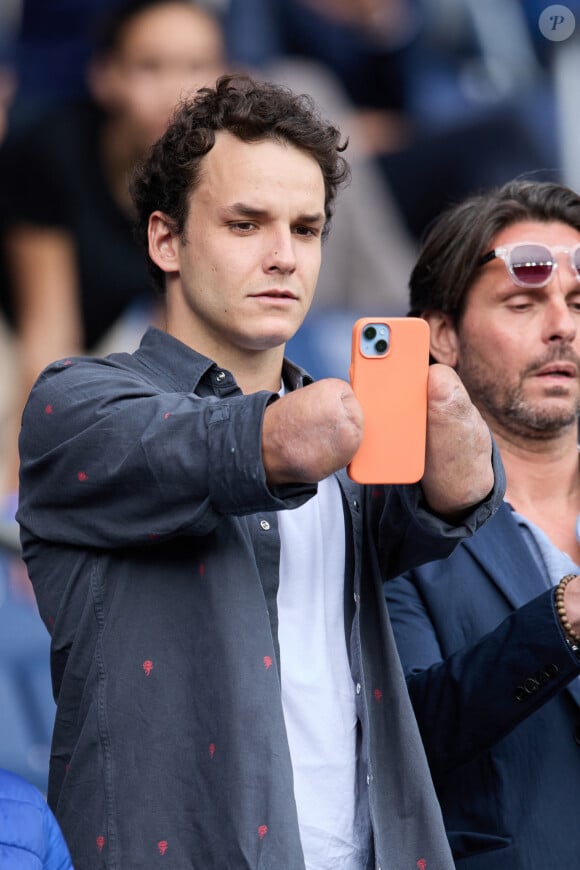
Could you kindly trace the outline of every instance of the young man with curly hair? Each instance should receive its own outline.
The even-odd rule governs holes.
[[[338,129],[321,119],[307,98],[245,77],[227,77],[184,103],[135,176],[132,190],[152,275],[164,298],[165,327],[148,331],[136,353],[56,362],[41,374],[25,410],[21,439],[21,522],[23,549],[43,618],[52,634],[52,670],[58,706],[52,751],[49,796],[79,868],[154,868],[163,860],[173,868],[295,870],[330,868],[450,868],[452,863],[384,607],[381,580],[417,563],[447,554],[496,509],[503,490],[501,465],[493,465],[491,435],[451,369],[441,366],[430,373],[427,469],[421,485],[367,489],[352,482],[343,471],[361,442],[361,409],[347,383],[333,378],[315,382],[283,356],[286,341],[298,330],[311,304],[337,188],[349,176]]]

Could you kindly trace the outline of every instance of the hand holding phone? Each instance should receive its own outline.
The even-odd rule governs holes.
[[[351,386],[364,412],[364,429],[361,445],[348,466],[349,477],[360,483],[379,484],[415,483],[423,476],[425,464],[427,402],[427,387],[429,360],[429,325],[421,318],[391,317],[367,317],[357,320],[353,327],[350,378]]]

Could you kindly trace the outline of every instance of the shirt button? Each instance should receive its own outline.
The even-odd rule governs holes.
[[[353,502],[353,506],[356,511],[360,510],[359,509],[359,501],[356,499],[354,499]]]
[[[226,378],[226,374],[222,371],[219,371],[216,375],[216,381],[219,385],[220,384],[224,382]]]
[[[366,779],[367,783],[367,785],[371,785],[371,784],[373,781],[373,776],[372,774],[368,774]]]
[[[361,684],[357,682],[356,685],[355,690],[356,688],[356,693],[358,696],[361,692]]]
[[[356,606],[359,606],[360,602],[360,594],[356,592],[354,594],[354,599]]]
[[[270,525],[268,521],[266,520],[262,520],[260,523],[261,528],[264,530],[268,530],[270,529]]]

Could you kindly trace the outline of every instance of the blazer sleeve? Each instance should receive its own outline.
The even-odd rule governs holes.
[[[509,615],[493,630],[446,656],[442,654],[441,641],[446,626],[435,625],[416,582],[417,572],[411,572],[385,583],[386,600],[407,683],[434,779],[442,777],[460,765],[472,760],[495,744],[536,710],[552,698],[580,672],[580,660],[565,640],[554,606],[554,590],[548,590]],[[448,620],[458,619],[453,602],[449,599]]]

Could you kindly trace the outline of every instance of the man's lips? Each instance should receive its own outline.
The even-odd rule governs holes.
[[[272,289],[253,294],[252,293],[252,298],[279,299],[297,300],[297,296],[289,290]]]
[[[576,378],[578,375],[578,368],[574,363],[561,361],[556,361],[545,366],[535,372],[535,377],[549,377],[572,378]]]

